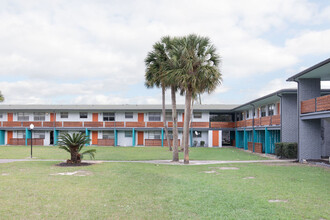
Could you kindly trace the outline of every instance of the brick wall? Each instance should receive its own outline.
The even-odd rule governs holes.
[[[98,145],[101,146],[114,146],[114,139],[98,139]]]

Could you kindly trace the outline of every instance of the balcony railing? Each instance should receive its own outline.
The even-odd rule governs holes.
[[[253,119],[254,121],[254,126],[265,126],[280,125],[281,123],[281,115],[274,115],[272,116],[268,116],[257,118],[245,120],[237,121],[237,127],[252,127],[253,125]]]
[[[301,114],[310,113],[315,112],[328,111],[330,110],[330,95],[325,95],[327,96],[323,96],[311,99],[304,101],[301,102]]]

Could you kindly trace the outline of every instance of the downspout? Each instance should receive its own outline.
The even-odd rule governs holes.
[[[298,84],[297,89],[297,108],[298,124],[298,141],[297,145],[298,143],[297,151],[298,161],[300,161],[300,152],[299,143],[300,137],[299,139],[300,135],[300,110],[301,108],[299,100],[299,81],[298,81],[295,79],[292,80]]]
[[[252,121],[252,137],[253,149],[252,149],[254,153],[255,149],[254,151],[255,147],[255,143],[254,136],[255,131],[254,128],[255,130],[254,125],[254,119],[255,109],[255,105],[254,104],[250,104],[253,108],[252,118],[253,116]]]
[[[280,130],[281,128],[280,132],[281,136],[280,139],[282,143],[282,121],[283,123],[282,116],[283,116],[282,113],[283,112],[282,109],[282,95],[281,95],[278,93],[275,94],[280,98],[280,114],[281,112],[280,116],[281,114],[280,120],[281,118]]]

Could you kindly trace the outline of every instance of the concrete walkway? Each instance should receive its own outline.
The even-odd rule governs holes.
[[[221,164],[228,164],[249,163],[288,163],[296,161],[294,160],[257,160],[237,161],[226,161],[206,160],[190,160],[189,166],[190,165],[200,165]],[[144,163],[155,164],[176,165],[184,165],[183,160],[181,160],[178,162],[173,162],[170,160],[152,160],[132,161],[122,161],[102,160],[85,160],[82,162],[95,163],[104,163],[102,162],[109,163]],[[65,160],[40,159],[0,159],[0,163],[21,162],[42,161],[62,161],[64,162]]]

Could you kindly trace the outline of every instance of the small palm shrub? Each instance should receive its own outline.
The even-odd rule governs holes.
[[[81,159],[82,159],[84,155],[89,155],[91,159],[94,159],[96,151],[95,149],[90,149],[83,152],[81,152],[85,145],[90,143],[90,139],[85,134],[81,133],[73,133],[72,135],[68,133],[65,133],[61,135],[60,134],[58,144],[60,149],[62,149],[70,153],[71,157],[71,160],[67,160],[67,163],[73,163],[78,164],[76,163],[81,163]]]

